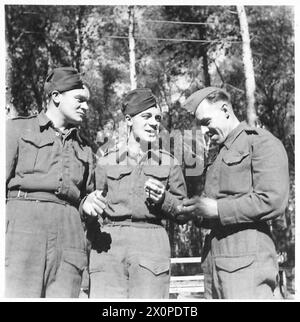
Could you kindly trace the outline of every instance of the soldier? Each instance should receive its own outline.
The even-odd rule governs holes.
[[[48,76],[45,85],[45,91],[49,98],[46,112],[41,112],[37,116],[25,117],[18,117],[7,121],[6,152],[7,223],[6,244],[6,297],[78,297],[80,289],[82,271],[87,265],[86,242],[82,224],[78,209],[80,204],[81,212],[84,217],[95,216],[101,212],[105,206],[105,201],[97,191],[87,194],[94,190],[93,158],[91,150],[80,136],[77,127],[81,122],[88,108],[87,104],[90,94],[87,86],[83,83],[77,70],[69,67],[55,68]]]
[[[123,101],[123,110],[128,126],[129,132],[127,142],[122,146],[106,154],[98,163],[96,169],[96,183],[97,189],[107,191],[107,207],[98,225],[102,224],[101,233],[95,233],[99,240],[98,245],[94,238],[89,267],[91,284],[90,293],[90,298],[168,298],[169,294],[170,247],[168,236],[162,224],[162,219],[169,219],[181,223],[185,222],[185,218],[178,218],[176,208],[186,196],[186,186],[180,165],[176,161],[169,153],[157,147],[159,128],[161,121],[161,111],[150,89],[140,88],[129,92]]]
[[[183,202],[182,213],[194,214],[197,219],[201,219],[204,227],[212,229],[204,247],[203,261],[202,265],[205,278],[205,294],[206,298],[230,299],[235,298],[261,299],[272,298],[278,272],[278,267],[275,247],[271,237],[268,221],[281,215],[287,206],[289,186],[289,178],[287,154],[281,142],[265,129],[249,127],[246,122],[239,122],[232,109],[229,94],[223,90],[215,87],[209,87],[200,90],[191,95],[184,104],[185,109],[194,114],[200,125],[208,127],[208,134],[215,143],[219,145],[219,153],[214,161],[207,170],[204,194]]]

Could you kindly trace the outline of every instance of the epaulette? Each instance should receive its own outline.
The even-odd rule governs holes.
[[[258,135],[258,132],[256,130],[252,129],[246,129],[245,131],[247,135]]]

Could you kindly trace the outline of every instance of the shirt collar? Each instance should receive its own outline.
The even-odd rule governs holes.
[[[247,128],[248,128],[246,121],[242,121],[239,125],[230,132],[225,141],[224,144],[225,145],[227,149],[229,149],[235,140],[241,133],[243,131]]]
[[[42,131],[50,126],[53,128],[54,128],[53,122],[51,121],[45,113],[46,112],[42,111],[37,116],[40,128],[41,132]],[[68,127],[68,136],[72,134],[73,134],[82,145],[83,142],[81,136],[80,138],[79,130],[77,127],[73,127],[72,126]]]
[[[52,121],[48,118],[44,111],[42,111],[37,115],[39,116],[37,116],[40,128],[42,130],[50,125],[53,126],[53,125]]]
[[[140,161],[140,162],[145,161],[150,159],[159,160],[160,158],[160,150],[152,148],[145,152]],[[127,144],[123,144],[118,148],[117,153],[118,151],[118,162],[120,162],[122,161],[129,156],[129,149]]]

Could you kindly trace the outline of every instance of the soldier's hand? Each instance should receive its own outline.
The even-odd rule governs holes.
[[[158,204],[162,203],[165,197],[165,189],[166,191],[164,184],[163,184],[159,181],[153,178],[149,178],[145,183],[145,184],[144,188],[148,198],[149,199],[156,204]]]
[[[107,200],[106,202],[106,198],[102,195],[102,191],[96,190],[95,191],[89,194],[86,199],[82,207],[83,211],[88,215],[93,216],[97,216],[102,214],[106,206]]]
[[[217,200],[210,198],[202,196],[196,196],[192,198],[184,200],[181,207],[180,212],[180,213],[185,214],[190,214],[193,216],[201,217],[210,219],[214,219],[218,218],[218,213]]]

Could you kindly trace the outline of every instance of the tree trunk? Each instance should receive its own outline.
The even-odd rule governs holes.
[[[245,78],[246,95],[247,111],[247,121],[250,126],[256,126],[257,116],[255,106],[255,80],[252,53],[250,45],[250,40],[248,26],[247,18],[244,6],[237,6],[237,8],[239,19],[242,39],[243,45],[243,58]]]
[[[137,86],[136,68],[135,65],[136,61],[135,56],[135,48],[134,29],[134,6],[129,6],[128,10],[129,20],[129,48],[130,68],[130,76],[131,88],[132,90],[136,88]]]
[[[205,87],[207,87],[211,86],[211,83],[209,71],[209,64],[207,52],[207,46],[205,45],[201,45],[200,48],[200,54],[202,58],[202,63],[204,78],[204,83]],[[204,25],[200,25],[199,29],[200,37],[201,40],[206,40],[206,26]]]
[[[203,64],[204,80],[206,88],[207,87],[211,86],[209,71],[208,65],[207,48],[206,46],[203,46],[202,52]]]
[[[76,40],[77,46],[75,46],[76,50],[75,55],[75,65],[76,69],[80,72],[81,66],[81,57],[83,45],[82,23],[83,15],[84,17],[84,12],[85,10],[83,6],[80,6],[78,13],[76,13],[76,31],[75,29],[76,35]]]

